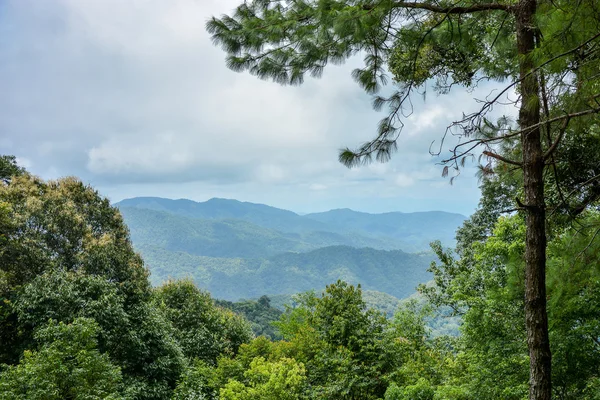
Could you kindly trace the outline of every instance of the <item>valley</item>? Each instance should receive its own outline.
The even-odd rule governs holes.
[[[434,257],[429,250],[429,243],[437,239],[447,246],[454,246],[454,232],[466,218],[459,214],[437,212],[369,214],[345,209],[302,215],[270,206],[225,199],[213,199],[203,202],[158,198],[141,197],[124,200],[116,204],[130,230],[133,245],[141,254],[151,272],[151,282],[157,286],[169,279],[191,278],[200,288],[207,290],[217,298],[232,301],[259,297],[263,295],[289,295],[310,290],[321,290],[328,284],[340,279],[352,284],[360,283],[365,290],[384,293],[398,299],[410,296],[418,284],[432,279],[427,270]]]

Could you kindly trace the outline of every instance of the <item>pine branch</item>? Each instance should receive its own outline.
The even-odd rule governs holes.
[[[566,195],[564,200],[559,204],[558,204],[553,212],[548,216],[549,218],[561,207],[567,205],[567,200],[577,193],[580,190],[584,187],[595,182],[596,182],[600,181],[600,174],[594,176],[586,181],[580,184],[574,189]]]
[[[522,166],[521,162],[514,161],[504,157],[498,154],[490,152],[491,151],[483,151],[483,154],[489,157],[494,158],[500,161],[510,164],[518,166]]]
[[[569,122],[571,118],[568,114],[562,126],[556,139],[544,154],[543,159],[546,160],[550,157],[551,157],[554,152],[558,146],[563,137],[566,130]],[[550,120],[549,120],[545,122],[549,125],[550,124]]]
[[[435,13],[450,14],[466,14],[485,11],[490,11],[497,10],[509,12],[513,12],[514,6],[496,3],[486,3],[460,7],[458,6],[449,6],[445,7],[421,2],[413,2],[400,1],[392,3],[391,8],[416,9],[430,11]],[[364,7],[370,7],[372,8],[377,6],[375,5],[369,5]]]

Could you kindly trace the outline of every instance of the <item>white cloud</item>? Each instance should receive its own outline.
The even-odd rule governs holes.
[[[193,160],[193,149],[180,142],[173,133],[154,134],[144,139],[129,137],[112,137],[97,146],[89,150],[88,155],[89,160],[87,166],[90,172],[97,174],[131,174],[141,170],[151,174],[163,174],[167,172],[177,173],[192,166]]]
[[[310,190],[315,191],[320,191],[325,190],[328,188],[327,186],[322,184],[314,183],[309,186]]]
[[[450,110],[438,104],[434,104],[427,107],[417,114],[413,114],[410,118],[407,119],[407,122],[412,129],[407,129],[409,135],[416,135],[427,129],[433,128],[440,123],[440,118],[443,118],[442,123],[446,123],[453,116]]]
[[[299,208],[307,202],[311,202],[305,209],[332,206],[374,208],[430,207],[436,195],[430,192],[431,182],[442,181],[441,169],[427,152],[432,141],[440,138],[446,126],[473,103],[470,94],[460,92],[444,97],[431,97],[424,104],[416,99],[414,112],[399,140],[399,152],[390,163],[348,170],[336,162],[339,147],[353,147],[373,137],[378,120],[383,116],[370,110],[370,100],[350,78],[350,72],[361,60],[352,58],[346,66],[327,67],[322,80],[308,79],[302,87],[284,87],[225,69],[225,54],[212,44],[203,24],[212,15],[230,12],[241,0],[52,0],[10,0],[4,3],[0,21],[4,29],[0,41],[0,147],[28,161],[33,172],[44,176],[77,175],[102,188],[115,199],[139,194],[174,195],[181,197],[233,197]],[[472,209],[477,196],[466,203],[460,210]],[[471,188],[477,187],[474,179],[460,177]],[[413,203],[411,198],[432,199]]]
[[[398,173],[400,174],[397,174],[394,180],[394,182],[397,186],[402,187],[409,187],[414,185],[415,181],[412,177],[408,175],[403,173]]]
[[[285,180],[287,174],[281,166],[270,164],[265,165],[261,165],[256,169],[255,173],[257,177],[259,182],[264,183],[270,184],[279,183]]]

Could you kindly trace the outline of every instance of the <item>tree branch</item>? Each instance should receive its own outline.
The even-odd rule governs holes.
[[[490,101],[486,101],[483,107],[478,111],[467,116],[460,121],[456,121],[453,125],[458,125],[466,122],[470,119],[472,120],[478,116],[482,115],[506,93],[513,87],[519,84],[526,78],[540,70],[545,66],[558,59],[566,56],[579,50],[595,40],[600,38],[600,32],[599,32],[577,46],[569,50],[552,57],[533,69],[523,76],[506,86]],[[548,120],[543,123],[549,123],[555,120]],[[600,107],[596,110],[600,111]],[[536,127],[542,124],[537,124]]]
[[[566,130],[571,117],[567,114],[566,118],[562,126],[556,139],[543,155],[543,159],[546,160],[552,155],[558,146],[563,137]],[[549,119],[546,123],[550,124]]]
[[[489,157],[494,158],[500,161],[510,164],[518,166],[522,166],[521,162],[514,161],[492,152],[488,151],[483,151],[483,154]]]
[[[414,2],[398,1],[391,4],[391,8],[416,9],[430,11],[435,13],[452,14],[465,14],[477,12],[499,10],[509,12],[513,12],[514,6],[504,4],[492,3],[475,4],[475,5],[463,7],[453,6],[446,6],[446,7],[420,2]],[[378,5],[363,5],[364,9],[368,10],[376,7]]]
[[[564,200],[559,204],[558,204],[554,210],[548,217],[552,217],[553,214],[561,207],[565,205],[567,205],[567,200],[575,194],[581,189],[587,185],[596,182],[600,180],[600,174],[594,176],[586,181],[580,184],[574,189],[566,195]]]
[[[600,107],[596,108],[593,108],[582,111],[564,115],[540,122],[536,124],[527,127],[521,130],[513,133],[519,134],[527,132],[542,125],[547,123],[551,123],[565,119],[569,119],[583,116],[596,113],[600,113]]]

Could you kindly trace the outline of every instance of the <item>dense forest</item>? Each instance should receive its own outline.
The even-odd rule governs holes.
[[[338,154],[340,162],[350,168],[374,161],[387,162],[401,145],[402,130],[413,113],[416,98],[431,92],[446,96],[459,87],[470,91],[487,82],[494,88],[473,106],[457,105],[462,114],[449,123],[428,151],[439,158],[443,174],[452,182],[464,171],[467,161],[478,160],[482,178],[508,185],[508,201],[502,201],[502,192],[486,199],[504,207],[470,224],[472,232],[462,232],[457,245],[458,262],[437,245],[442,267],[433,267],[436,285],[428,292],[435,301],[456,301],[457,313],[472,305],[463,294],[457,299],[445,291],[455,292],[464,270],[474,270],[472,263],[480,260],[464,242],[468,236],[488,244],[497,236],[494,223],[509,225],[508,231],[524,226],[524,245],[516,252],[523,261],[522,271],[510,277],[513,290],[520,289],[529,367],[528,399],[547,400],[572,396],[559,375],[563,371],[557,362],[555,327],[551,281],[554,241],[575,234],[592,237],[576,258],[563,261],[567,265],[576,265],[593,246],[595,217],[600,196],[598,162],[598,115],[600,111],[600,8],[596,0],[558,1],[531,0],[481,1],[476,0],[364,1],[325,0],[273,1],[245,1],[229,14],[211,18],[206,26],[214,42],[225,50],[227,67],[284,85],[302,85],[306,76],[320,77],[329,64],[341,64],[359,54],[364,62],[350,74],[372,99],[373,109],[388,111],[377,127],[374,137],[353,148],[345,147]]]
[[[429,251],[429,243],[435,239],[447,245],[455,245],[455,230],[466,218],[459,214],[443,212],[421,212],[409,213],[393,212],[378,214],[363,213],[347,209],[338,209],[325,212],[300,215],[293,212],[261,204],[257,204],[228,199],[211,199],[205,202],[196,202],[185,199],[176,200],[146,197],[137,197],[116,202],[130,228],[135,243],[160,245],[164,244],[164,235],[184,237],[186,241],[178,250],[186,251],[190,247],[201,255],[217,257],[262,257],[277,254],[283,251],[305,251],[330,246],[369,247],[384,250],[402,250],[406,252],[418,252]]]
[[[0,274],[0,399],[317,399],[522,399],[528,396],[528,358],[523,311],[523,290],[525,227],[522,215],[499,216],[515,191],[511,173],[483,179],[481,206],[457,232],[458,244],[455,253],[434,242],[433,248],[440,261],[431,267],[435,282],[420,287],[420,296],[394,304],[393,299],[338,280],[323,291],[297,294],[281,312],[266,296],[236,303],[217,301],[189,280],[168,281],[153,289],[142,259],[135,253],[120,212],[90,187],[73,178],[45,182],[19,167],[12,156],[1,158],[0,215],[1,233]],[[598,264],[600,215],[592,209],[580,214],[576,230],[566,219],[556,221],[548,248],[548,291],[553,360],[553,387],[558,399],[599,399],[600,331],[600,271]],[[367,305],[367,297],[382,297],[396,309],[392,317]],[[454,329],[434,331],[440,319],[461,317],[460,335]]]
[[[135,249],[140,251],[152,273],[151,281],[156,285],[170,278],[191,278],[202,288],[209,291],[217,297],[232,301],[242,298],[257,298],[264,294],[292,294],[318,288],[324,288],[326,284],[341,278],[353,284],[361,282],[366,289],[384,292],[400,298],[411,295],[418,284],[430,280],[433,276],[426,270],[435,256],[431,253],[419,254],[411,254],[400,251],[385,251],[366,248],[360,249],[344,246],[327,247],[304,253],[284,253],[264,259],[224,258],[197,256],[184,252],[172,252],[160,247],[137,245]]]
[[[367,290],[383,292],[399,298],[411,295],[417,284],[430,280],[432,276],[426,271],[435,257],[428,245],[432,240],[441,239],[446,246],[455,245],[454,232],[466,218],[462,215],[442,212],[368,214],[345,209],[301,216],[292,212],[264,205],[216,198],[205,202],[146,197],[129,199],[116,203],[129,229],[134,249],[139,251],[151,273],[151,282],[156,286],[171,278],[190,278],[201,288],[207,290],[216,297],[232,301],[270,295],[291,294],[322,288],[338,279],[354,284],[360,283]],[[406,249],[411,249],[417,253],[405,253]]]
[[[367,295],[393,300],[343,280],[333,280],[322,290],[297,293],[286,306],[256,291],[253,299],[234,302],[216,300],[191,279],[170,279],[152,287],[148,268],[134,246],[122,213],[92,187],[73,177],[46,181],[27,172],[12,156],[0,156],[0,399],[156,399],[287,400],[304,399],[375,400],[600,400],[600,127],[600,7],[596,0],[417,1],[329,0],[252,0],[243,2],[232,14],[209,20],[207,29],[228,54],[227,66],[284,84],[301,84],[306,73],[319,77],[328,64],[338,64],[360,52],[366,64],[352,75],[374,99],[375,109],[390,107],[374,138],[354,150],[344,149],[339,160],[349,166],[392,157],[412,95],[433,85],[437,94],[448,94],[455,85],[472,88],[485,79],[508,85],[499,94],[482,101],[482,108],[454,123],[449,132],[462,140],[444,161],[443,176],[460,173],[468,159],[479,157],[481,198],[477,210],[458,228],[454,247],[436,241],[430,245],[437,260],[429,266],[431,280],[418,286],[418,294],[395,305],[393,313],[368,306]],[[367,279],[352,268],[352,259],[361,255],[339,245],[312,249],[309,231],[295,232],[297,240],[279,234],[282,225],[260,226],[257,220],[231,223],[222,220],[191,222],[190,235],[177,236],[175,245],[190,246],[195,234],[203,233],[203,244],[234,231],[267,244],[272,239],[291,253],[258,255],[271,263],[276,257],[295,257],[310,266],[313,258],[340,251],[354,280]],[[489,112],[504,101],[518,109],[518,121],[502,118],[494,123]],[[153,221],[165,220],[168,228],[179,216],[165,211],[151,208]],[[386,98],[377,93],[390,74],[397,91]],[[313,215],[306,227],[328,225],[330,215]],[[292,271],[266,268],[269,276],[280,272],[279,283]],[[253,249],[231,245],[246,256],[254,257]],[[157,233],[143,230],[133,234],[156,239]],[[441,329],[440,319],[450,319],[452,329]],[[140,216],[138,206],[122,212]],[[189,269],[207,260],[191,259]],[[252,268],[242,263],[223,268]],[[372,257],[385,267],[384,257]]]

